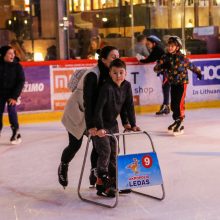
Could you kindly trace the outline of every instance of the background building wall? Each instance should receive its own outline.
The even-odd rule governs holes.
[[[42,34],[42,38],[54,38],[56,37],[57,29],[57,12],[56,1],[54,0],[42,0],[40,1],[41,5],[41,22]]]

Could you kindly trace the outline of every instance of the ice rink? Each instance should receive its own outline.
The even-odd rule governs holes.
[[[9,127],[4,127],[0,141],[0,220],[85,220],[117,220],[172,220],[215,220],[220,219],[220,109],[201,109],[186,111],[185,134],[176,138],[166,131],[168,125],[172,123],[171,116],[157,117],[152,114],[141,115],[137,116],[137,124],[144,130],[148,131],[152,137],[156,148],[164,182],[166,197],[162,202],[134,194],[120,195],[118,207],[111,209],[95,206],[84,202],[79,199],[77,193],[77,188],[85,147],[85,142],[70,165],[69,170],[69,185],[65,190],[59,185],[57,177],[57,168],[59,164],[62,151],[67,144],[67,134],[61,123],[57,122],[38,124],[22,125],[20,130],[24,141],[18,146],[13,146],[8,143],[11,133]],[[136,152],[146,152],[150,144],[144,137],[130,136],[127,141],[127,148],[129,153]],[[88,178],[90,166],[88,161],[86,165],[86,172],[82,190],[86,195],[95,200],[99,199],[94,189],[88,189]],[[140,189],[160,196],[160,189],[153,187]],[[104,200],[111,202],[110,198]]]

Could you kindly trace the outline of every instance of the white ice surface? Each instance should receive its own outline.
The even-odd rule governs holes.
[[[95,206],[81,201],[77,195],[77,188],[85,147],[85,142],[71,163],[69,169],[69,185],[64,192],[57,180],[57,169],[62,151],[67,144],[67,135],[61,123],[57,122],[27,125],[22,125],[20,130],[24,141],[18,146],[11,146],[8,141],[11,133],[9,127],[4,127],[0,141],[0,220],[79,220],[94,220],[110,220],[114,219],[151,220],[157,219],[162,220],[215,220],[220,219],[220,109],[202,109],[198,110],[186,111],[185,134],[181,136],[175,137],[166,132],[167,126],[172,123],[171,116],[156,117],[152,114],[137,116],[137,124],[143,129],[150,133],[155,144],[163,176],[166,194],[165,200],[159,201],[133,194],[120,196],[118,207],[111,209]],[[144,137],[131,136],[127,142],[128,152],[146,152],[146,148],[149,144]],[[94,189],[88,189],[89,160],[86,166],[86,172],[81,191],[94,200],[98,198]],[[141,189],[160,196],[160,189],[149,187]],[[112,202],[110,198],[101,201]]]

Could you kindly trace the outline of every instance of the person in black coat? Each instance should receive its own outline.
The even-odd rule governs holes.
[[[145,59],[140,60],[141,63],[147,63],[154,62],[160,59],[165,53],[164,49],[162,48],[160,39],[157,37],[153,35],[147,37],[147,46],[150,50],[151,49],[150,55]],[[163,76],[162,88],[163,94],[163,103],[160,108],[160,110],[155,114],[158,115],[169,114],[170,112],[169,103],[170,85],[167,79],[167,75],[163,72],[162,72],[158,74],[158,77],[161,73]]]
[[[109,73],[109,67],[111,62],[115,59],[119,57],[119,53],[116,47],[110,46],[104,46],[99,52],[99,58],[97,66],[99,70],[99,75],[94,72],[94,68],[85,76],[83,84],[83,92],[84,114],[85,118],[86,128],[89,134],[93,136],[96,135],[97,128],[95,127],[94,120],[95,108],[98,95],[100,93],[100,89],[105,82],[110,78]],[[82,144],[83,138],[83,134],[78,140],[72,133],[68,132],[69,139],[69,143],[67,147],[63,150],[61,158],[61,162],[58,168],[58,179],[60,184],[65,188],[68,184],[68,168],[69,164],[72,160],[80,148]],[[94,147],[91,154],[91,167],[92,167],[89,179],[91,185],[95,185],[96,181],[96,165],[98,156]],[[128,125],[126,116],[121,118],[123,125],[125,129],[129,128],[129,123]]]
[[[97,167],[97,176],[98,174],[96,185],[97,195],[102,195],[110,197],[115,197],[116,173],[116,153],[117,147],[114,138],[106,136],[106,133],[118,133],[119,131],[117,119],[118,115],[122,115],[125,114],[128,121],[130,125],[130,130],[139,132],[140,128],[136,126],[135,112],[134,107],[132,91],[130,82],[125,80],[126,74],[126,65],[121,59],[116,59],[111,62],[110,68],[110,79],[104,84],[100,90],[96,104],[94,118],[95,127],[97,128],[97,136],[93,138],[94,145],[98,154]]]
[[[14,62],[15,54],[14,50],[12,47],[8,46],[2,46],[0,49],[0,132],[1,132],[3,125],[3,114],[5,107],[5,106],[7,102],[7,107],[9,119],[11,126],[12,131],[12,135],[10,140],[12,144],[17,144],[21,142],[21,136],[18,131],[19,127],[16,106],[17,100],[21,93],[25,82],[25,77],[24,72],[22,67],[18,62]]]

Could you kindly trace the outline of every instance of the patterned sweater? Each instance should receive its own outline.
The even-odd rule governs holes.
[[[189,80],[188,77],[188,73],[187,69],[191,70],[193,73],[197,74],[198,78],[201,78],[201,70],[192,63],[189,60],[186,56],[179,51],[180,52],[178,52],[174,54],[167,53],[162,56],[160,60],[158,60],[156,66],[154,67],[154,71],[157,73],[163,72],[168,75],[167,76],[168,80],[171,84],[176,84],[174,85],[181,84],[187,84]]]

